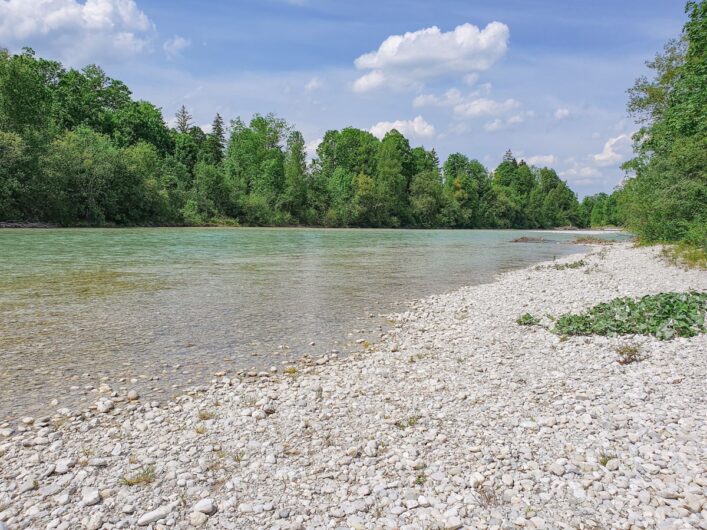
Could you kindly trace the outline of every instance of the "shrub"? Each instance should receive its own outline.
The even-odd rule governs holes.
[[[666,340],[676,337],[691,337],[705,331],[705,312],[707,308],[707,293],[691,292],[674,292],[645,296],[639,299],[625,298],[618,298],[606,303],[598,304],[581,315],[567,314],[561,316],[553,330],[556,333],[564,335],[589,335],[593,334],[611,336],[627,334],[637,334],[652,335],[662,340]]]

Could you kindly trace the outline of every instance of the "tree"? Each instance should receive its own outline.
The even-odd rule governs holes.
[[[307,198],[306,181],[305,182],[306,163],[305,142],[302,134],[298,131],[293,131],[289,136],[287,142],[287,151],[284,163],[284,188],[281,200],[280,207],[295,218],[297,218],[303,214]]]
[[[134,145],[140,142],[145,142],[154,146],[163,155],[174,149],[174,141],[163,119],[161,110],[149,102],[143,101],[135,101],[123,106],[113,115],[113,137],[117,145],[123,147]]]
[[[189,132],[192,126],[192,115],[188,111],[184,105],[182,105],[175,115],[176,121],[176,129],[179,133],[186,134]]]
[[[707,2],[703,1],[686,3],[688,19],[678,40],[672,41],[648,65],[655,73],[653,79],[639,78],[629,93],[629,110],[643,126],[634,137],[636,157],[623,166],[635,175],[626,181],[618,201],[620,213],[630,228],[644,241],[684,241],[707,248],[707,124]]]

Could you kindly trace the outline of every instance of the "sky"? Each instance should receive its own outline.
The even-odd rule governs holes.
[[[458,151],[494,169],[507,149],[533,165],[554,167],[580,196],[602,191],[609,192],[624,178],[619,166],[631,156],[631,135],[637,127],[626,114],[626,91],[638,76],[649,73],[644,64],[670,39],[678,36],[685,20],[683,0],[669,0],[307,0],[0,0],[0,46],[17,52],[23,45],[33,47],[40,56],[59,60],[74,68],[97,62],[112,77],[126,81],[136,99],[146,99],[161,107],[168,124],[182,103],[190,110],[196,124],[208,127],[217,111],[227,120],[272,112],[287,120],[304,134],[311,153],[327,130],[354,126],[381,136],[394,127],[407,136],[413,146],[435,148],[441,160]]]

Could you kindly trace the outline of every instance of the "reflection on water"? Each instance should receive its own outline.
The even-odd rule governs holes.
[[[464,285],[492,280],[495,273],[576,251],[571,234],[542,234],[554,243],[516,244],[509,242],[525,233],[518,231],[459,231],[262,229],[157,229],[117,229],[0,230],[0,418],[16,415],[59,396],[80,392],[82,387],[106,377],[112,382],[122,378],[160,376],[160,381],[144,382],[145,390],[155,387],[163,390],[186,383],[206,381],[214,371],[239,368],[266,367],[305,353],[319,354],[335,348],[346,352],[359,337],[374,337],[382,322],[377,315],[397,309],[395,304]]]

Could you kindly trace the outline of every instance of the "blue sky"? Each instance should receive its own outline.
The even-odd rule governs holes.
[[[626,91],[636,77],[646,72],[644,65],[667,40],[678,35],[685,19],[682,0],[599,1],[499,0],[378,1],[288,0],[213,1],[197,0],[0,0],[0,45],[15,50],[28,44],[44,56],[60,59],[74,67],[97,62],[112,76],[126,81],[136,96],[160,105],[168,122],[181,104],[187,105],[199,125],[208,125],[217,111],[227,119],[272,111],[296,125],[313,147],[327,129],[355,126],[381,135],[393,126],[403,131],[413,144],[436,149],[442,159],[457,150],[494,168],[507,148],[533,164],[554,166],[580,195],[613,189],[623,176],[618,165],[630,156],[630,135],[636,128],[625,113]]]

